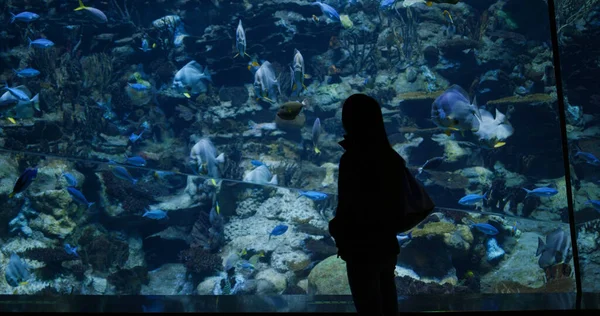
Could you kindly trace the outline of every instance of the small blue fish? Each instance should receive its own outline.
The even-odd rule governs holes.
[[[475,228],[481,232],[487,235],[494,235],[498,234],[498,229],[493,226],[489,224],[485,223],[482,223],[476,224],[473,222],[469,220],[470,224],[469,227],[471,228]]]
[[[67,172],[63,172],[62,175],[65,179],[67,182],[69,186],[73,187],[77,186],[77,179],[71,174]]]
[[[164,219],[164,218],[168,219],[167,213],[165,211],[161,210],[150,210],[146,209],[144,214],[141,216],[144,217],[152,219]]]
[[[64,249],[67,254],[73,255],[77,257],[79,257],[77,253],[77,247],[72,247],[70,244],[66,243],[64,245]]]
[[[10,23],[13,23],[15,21],[26,22],[28,23],[36,20],[40,17],[38,14],[30,12],[25,11],[20,13],[16,15],[12,13],[11,12],[12,17]]]
[[[412,240],[412,231],[407,234],[397,234],[397,239],[400,246],[402,247],[408,244],[409,241]]]
[[[340,17],[337,11],[332,7],[331,6],[317,1],[318,2],[311,3],[311,5],[318,5],[321,9],[322,13],[329,18],[333,20],[338,22],[340,21]]]
[[[136,156],[132,157],[127,157],[125,163],[136,166],[146,166],[146,160],[143,158],[139,156]]]
[[[30,99],[28,95],[22,90],[20,88],[21,86],[16,87],[14,88],[8,87],[8,85],[5,81],[5,86],[6,87],[2,88],[8,90],[9,93],[20,101],[29,102],[33,101],[34,98]]]
[[[49,40],[44,38],[40,38],[33,41],[29,38],[28,37],[29,43],[29,47],[34,46],[32,47],[41,48],[49,48],[54,46],[54,44],[53,42]]]
[[[303,191],[301,190],[299,191],[301,196],[304,196],[314,201],[319,201],[324,200],[329,196],[326,194],[321,192],[313,191]]]
[[[111,170],[114,175],[118,178],[128,181],[130,181],[134,186],[138,181],[138,179],[134,179],[128,171],[127,169],[121,166],[111,166]]]
[[[18,71],[14,69],[13,70],[18,77],[25,78],[30,78],[38,76],[41,73],[37,70],[32,68],[26,68]]]
[[[140,83],[129,83],[129,86],[133,89],[137,91],[145,91],[149,89],[147,86]]]
[[[162,179],[166,176],[173,175],[175,174],[175,172],[167,171],[155,171],[154,173],[154,177],[161,179]]]
[[[255,269],[253,265],[247,261],[243,260],[245,261],[241,264],[241,268],[244,269],[254,270]]]
[[[279,224],[281,225],[278,225],[274,228],[273,229],[269,235],[269,241],[271,237],[272,236],[278,236],[283,234],[288,230],[288,226],[283,224]]]
[[[540,188],[537,188],[533,190],[530,190],[523,188],[527,193],[526,197],[530,196],[543,197],[549,197],[557,194],[558,192],[556,189],[548,187],[544,187]]]
[[[87,205],[87,209],[88,208],[94,204],[96,202],[88,202],[88,201],[85,197],[82,192],[73,187],[68,187],[67,190],[68,192],[71,196],[73,200],[74,201],[78,203],[83,205]]]
[[[483,199],[487,199],[487,191],[484,195],[472,194],[467,195],[462,198],[458,201],[459,204],[464,205],[473,205],[483,200]]]
[[[251,160],[251,164],[258,167],[258,166],[265,165],[264,163],[258,160]]]
[[[582,152],[578,145],[577,147],[576,145],[577,151],[574,156],[583,158],[586,162],[587,163],[591,165],[598,166],[600,165],[600,160],[591,153],[587,152]]]
[[[139,49],[143,51],[143,52],[147,52],[151,50],[150,46],[149,48],[149,44],[147,40],[147,39],[144,38],[142,41],[142,45]]]
[[[393,6],[397,0],[381,0],[380,4],[380,8],[381,10],[385,10],[393,7]]]
[[[133,143],[135,143],[143,134],[145,130],[143,131],[138,135],[137,135],[134,133],[131,134],[129,138],[129,140]]]
[[[599,212],[600,212],[600,200],[592,200],[588,194],[587,198],[588,200],[583,204],[591,204],[594,209]]]

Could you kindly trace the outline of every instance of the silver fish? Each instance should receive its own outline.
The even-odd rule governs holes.
[[[479,129],[474,134],[478,136],[480,142],[485,149],[498,148],[506,144],[505,140],[513,134],[514,130],[513,128],[506,118],[507,117],[496,108],[496,117],[494,118],[490,112],[480,109],[481,119],[479,123]]]
[[[239,53],[234,56],[235,59],[239,54],[243,59],[245,55],[246,56],[250,57],[246,52],[246,37],[245,32],[243,28],[241,20],[240,19],[236,30],[236,47]]]
[[[302,89],[306,89],[306,86],[304,85],[305,71],[305,66],[303,57],[299,51],[296,48],[294,51],[294,56],[292,66],[290,67],[292,75],[291,85],[293,93],[299,93]]]
[[[268,168],[263,165],[257,167],[251,171],[245,174],[243,181],[248,182],[260,184],[271,184],[276,185],[278,184],[277,175],[272,175]]]
[[[207,138],[202,138],[193,146],[190,152],[190,162],[196,165],[198,169],[198,172],[207,174],[211,177],[216,178],[220,177],[219,171],[217,163],[224,163],[224,154],[216,155],[217,152],[215,147],[211,141]]]
[[[255,75],[254,87],[256,96],[259,99],[263,99],[267,101],[272,103],[276,102],[276,98],[275,87],[277,87],[277,91],[281,94],[280,86],[278,80],[275,75],[275,71],[272,65],[266,60],[259,68],[256,72]]]
[[[541,255],[538,262],[541,268],[545,268],[560,263],[567,263],[572,257],[572,253],[571,242],[569,234],[565,232],[562,229],[558,228],[546,235],[546,243],[540,238],[538,238],[538,247],[536,252],[536,256]]]
[[[209,72],[207,67],[203,68],[200,64],[195,61],[191,61],[180,69],[175,75],[173,82],[173,86],[178,92],[183,93],[187,92],[195,94],[207,92],[207,82],[212,81],[210,72]]]
[[[320,154],[321,152],[319,148],[318,149],[318,144],[321,133],[321,128],[320,119],[316,118],[313,125],[312,130],[312,140],[314,148],[314,150],[316,154]]]
[[[105,14],[100,10],[92,7],[86,7],[82,2],[82,0],[79,0],[79,7],[73,10],[76,11],[85,10],[89,14],[93,21],[97,22],[98,23],[105,23],[107,22],[107,18]]]
[[[471,131],[476,132],[479,128],[479,122],[481,118],[475,97],[472,104],[469,100],[468,94],[459,85],[453,85],[432,102],[431,119],[436,125],[449,131]]]

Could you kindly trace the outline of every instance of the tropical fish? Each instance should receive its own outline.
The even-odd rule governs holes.
[[[234,56],[235,59],[239,54],[243,59],[245,55],[246,56],[250,57],[246,52],[246,37],[245,32],[243,28],[241,20],[240,19],[236,30],[236,47],[239,53]]]
[[[470,104],[468,95],[459,85],[453,85],[433,101],[432,105],[431,116],[432,121],[438,126],[445,129],[448,136],[452,131],[477,131],[479,128],[479,123],[481,116],[475,99]]]
[[[12,13],[11,14],[12,17],[10,23],[12,23],[15,21],[26,22],[28,23],[36,20],[40,17],[38,14],[26,11],[25,11],[16,15]]]
[[[148,42],[146,38],[142,39],[142,46],[138,48],[144,52],[148,52],[148,51],[152,50],[150,47]]]
[[[380,3],[380,9],[383,10],[392,8],[393,6],[398,0],[381,0]]]
[[[32,47],[41,48],[49,48],[54,46],[54,43],[51,41],[45,38],[40,38],[33,41],[29,38],[28,39],[29,43],[29,47],[34,46]]]
[[[34,109],[40,112],[39,103],[39,94],[37,94],[31,98],[31,93],[25,86],[21,85],[14,88],[5,87],[8,91],[3,94],[0,98],[0,110],[6,111],[9,116],[20,118],[31,118],[34,114]]]
[[[317,201],[325,200],[328,196],[327,194],[321,192],[313,191],[304,191],[300,190],[299,192],[301,196],[304,196],[312,200]]]
[[[277,124],[273,122],[259,123],[253,122],[255,121],[250,120],[248,123],[249,129],[247,133],[256,137],[258,137],[262,136],[262,131],[269,131],[276,130],[277,128]]]
[[[175,47],[178,47],[182,45],[183,43],[184,38],[188,36],[188,34],[185,30],[185,28],[183,24],[179,24],[175,29],[173,33],[174,33],[173,38],[173,43]]]
[[[85,205],[86,205],[88,209],[90,207],[96,202],[88,202],[88,201],[82,192],[73,187],[67,187],[68,192],[71,196],[73,201],[74,201],[80,204]]]
[[[157,28],[170,28],[175,29],[176,26],[181,22],[181,18],[179,16],[175,15],[169,15],[162,17],[153,21],[152,25]]]
[[[77,256],[75,257],[79,257],[77,253],[77,248],[79,247],[72,247],[70,244],[66,243],[64,245],[64,249],[67,254]]]
[[[10,193],[8,197],[12,198],[15,194],[20,193],[27,189],[36,177],[37,175],[38,169],[36,168],[27,168],[19,177],[16,182],[11,193]]]
[[[215,205],[215,207],[212,207],[210,212],[209,213],[209,221],[212,226],[221,226],[223,223],[223,219],[220,215],[220,211],[216,211],[219,209],[218,205]]]
[[[270,62],[266,61],[260,65],[255,74],[254,88],[257,99],[263,99],[267,101],[272,103],[276,102],[276,94],[275,87],[277,87],[277,91],[281,94],[280,86],[278,80],[275,75],[275,71],[273,67]]]
[[[340,22],[340,17],[338,13],[334,8],[327,4],[318,1],[310,4],[313,5],[318,5],[320,8],[323,14],[324,15],[332,20]]]
[[[475,228],[481,232],[487,235],[495,235],[499,233],[498,229],[491,225],[486,223],[479,223],[477,224],[470,220],[468,220],[469,222],[469,227],[471,228]]]
[[[67,172],[63,172],[62,175],[66,181],[68,185],[73,187],[77,186],[77,179],[72,174]]]
[[[149,87],[141,83],[128,83],[129,87],[137,91],[144,91],[149,90]]]
[[[260,252],[250,257],[250,259],[248,259],[248,262],[254,266],[255,266],[259,263],[260,259],[261,258],[265,256],[263,251],[260,251]]]
[[[233,252],[228,255],[228,256],[224,258],[223,263],[224,271],[226,272],[235,267],[236,264],[240,258],[239,259],[239,255]]]
[[[502,147],[506,144],[505,140],[513,134],[514,130],[513,128],[506,118],[507,117],[496,108],[496,117],[494,118],[490,112],[480,109],[479,112],[481,116],[481,119],[479,123],[479,129],[474,133],[479,139],[480,144],[485,148],[490,149]]]
[[[13,70],[15,74],[19,77],[24,78],[30,78],[38,76],[41,73],[37,70],[32,68],[26,68],[18,71],[14,69]]]
[[[302,110],[305,104],[305,102],[290,101],[281,105],[277,113],[277,116],[284,120],[294,120]]]
[[[537,188],[533,190],[529,190],[524,188],[521,188],[527,192],[526,197],[530,196],[543,197],[549,197],[557,194],[558,192],[556,189],[548,187],[540,187],[542,188]]]
[[[133,133],[130,135],[129,140],[133,143],[135,143],[140,137],[141,139],[141,137],[144,132],[143,130],[139,135],[137,135],[134,133]]]
[[[5,83],[5,87],[2,89],[5,89],[13,96],[18,100],[21,101],[31,101],[30,97],[28,95],[29,90],[25,90],[28,89],[23,85],[12,88],[10,86],[9,88],[7,83]]]
[[[252,165],[257,166],[265,165],[264,163],[258,160],[252,160],[250,161]]]
[[[152,219],[164,219],[164,218],[168,219],[167,213],[165,211],[161,210],[150,210],[146,209],[144,214],[141,216],[144,217]]]
[[[26,284],[31,276],[28,265],[24,262],[21,259],[16,253],[12,253],[8,264],[5,270],[5,278],[8,284],[13,287],[16,287],[22,284]]]
[[[138,179],[133,178],[126,168],[125,168],[121,166],[111,166],[110,168],[112,172],[116,177],[130,182],[134,185],[138,182]]]
[[[587,201],[583,204],[591,204],[594,209],[599,212],[600,212],[600,200],[592,200],[587,194]]]
[[[126,159],[124,163],[136,166],[146,166],[146,160],[143,158],[139,156],[134,156],[132,157],[126,157]]]
[[[407,234],[397,234],[396,237],[400,246],[403,247],[407,245],[412,239],[412,231]]]
[[[591,153],[587,152],[583,152],[580,147],[576,145],[577,151],[574,156],[576,157],[580,157],[586,161],[586,163],[596,166],[599,166],[600,164],[600,160]]]
[[[207,82],[212,81],[210,72],[207,67],[203,68],[200,64],[192,60],[178,71],[175,75],[172,86],[179,92],[182,93],[187,92],[195,94],[203,93],[207,91]]]
[[[469,194],[465,196],[458,201],[459,204],[464,205],[473,205],[483,200],[483,199],[487,199],[487,192],[483,195],[473,194]]]
[[[292,64],[290,68],[292,76],[291,84],[292,90],[292,95],[298,95],[301,90],[307,88],[304,84],[304,78],[308,77],[305,73],[305,65],[303,57],[300,52],[296,49],[294,49],[294,56]]]
[[[320,119],[316,118],[313,125],[312,130],[312,139],[314,150],[316,154],[320,154],[321,152],[319,148],[318,147],[319,140],[321,133],[321,128]]]
[[[542,238],[538,237],[538,247],[536,252],[536,256],[541,255],[538,262],[539,266],[543,269],[556,264],[568,262],[572,257],[572,248],[569,234],[565,233],[561,228],[558,228],[546,235],[546,242],[543,241]]]
[[[175,175],[177,173],[170,171],[155,171],[153,175],[154,175],[155,178],[162,179],[167,176],[171,175]]]
[[[73,10],[76,11],[85,10],[89,14],[93,21],[97,22],[98,23],[105,23],[107,22],[107,18],[105,14],[100,10],[92,7],[86,7],[82,2],[82,0],[79,0],[79,7]]]
[[[243,181],[248,182],[260,184],[268,184],[277,185],[278,183],[277,179],[277,175],[272,175],[268,168],[263,165],[261,165],[250,171],[243,176]]]
[[[190,162],[197,166],[197,171],[201,173],[206,174],[214,178],[220,178],[219,170],[217,164],[225,162],[224,154],[216,155],[217,152],[216,149],[212,143],[208,138],[202,138],[193,146],[190,152]]]
[[[436,157],[428,159],[422,166],[418,168],[418,174],[422,174],[423,170],[435,169],[439,167],[444,161],[446,157],[442,156],[443,157]]]
[[[269,235],[269,241],[271,237],[272,236],[278,236],[283,234],[288,230],[288,226],[284,224],[280,224],[273,228]]]

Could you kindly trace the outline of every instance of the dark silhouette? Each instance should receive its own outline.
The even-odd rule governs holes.
[[[342,121],[346,134],[340,144],[346,151],[340,158],[338,184],[338,204],[335,216],[329,223],[329,229],[336,242],[339,257],[346,262],[348,278],[356,309],[360,315],[398,315],[398,310],[394,271],[400,249],[396,236],[397,232],[393,224],[396,214],[402,214],[404,205],[402,191],[405,163],[404,159],[390,146],[385,129],[381,109],[376,100],[364,94],[354,94],[343,103]]]

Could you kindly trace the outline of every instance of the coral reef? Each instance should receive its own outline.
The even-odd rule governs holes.
[[[180,252],[180,259],[184,264],[188,270],[188,271],[200,274],[202,275],[211,274],[216,270],[220,270],[222,265],[222,259],[217,255],[210,253],[210,252],[199,247],[193,247]]]
[[[111,274],[107,277],[107,281],[111,284],[115,286],[117,294],[122,295],[139,295],[143,285],[149,283],[148,272],[145,267],[138,266],[131,269],[121,269],[116,272]]]
[[[82,249],[78,252],[84,264],[90,264],[94,270],[97,270],[101,272],[108,272],[110,268],[116,265],[123,266],[129,257],[129,247],[128,243],[116,238],[111,238],[107,235],[97,231],[91,227],[87,227],[77,241],[81,248]]]

